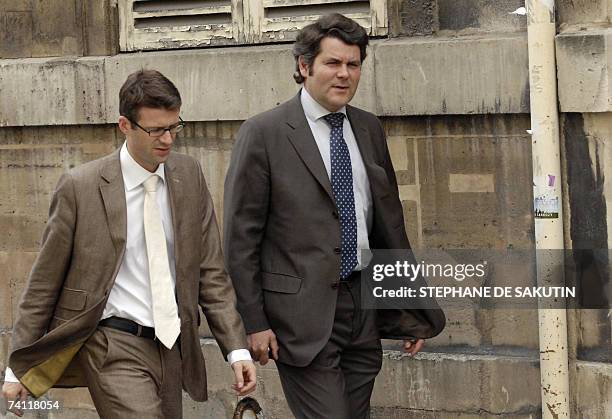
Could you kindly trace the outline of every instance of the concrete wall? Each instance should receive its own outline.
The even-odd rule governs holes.
[[[117,54],[116,0],[70,2],[23,0],[0,0],[0,231],[5,232],[0,249],[0,323],[0,370],[4,369],[16,305],[37,252],[52,190],[63,170],[104,155],[123,142],[114,124],[118,115],[117,93],[127,74],[142,67],[158,68],[176,83],[184,97],[183,116],[189,122],[176,148],[201,160],[220,220],[222,216],[223,182],[235,136],[241,121],[296,94],[289,44],[280,45]],[[532,248],[535,242],[532,203],[528,72],[527,67],[526,18],[509,13],[525,3],[521,0],[388,0],[390,38],[372,41],[355,104],[381,115],[396,172],[410,239],[419,248]],[[414,360],[400,355],[397,341],[384,341],[385,361],[372,398],[373,418],[540,418],[537,314],[532,310],[491,310],[449,309],[447,328]],[[566,247],[608,249],[610,242],[611,155],[612,95],[610,88],[610,23],[612,0],[559,0],[558,9],[557,63],[563,156]],[[612,324],[606,310],[570,310],[568,324],[573,417],[600,419],[612,410]],[[204,339],[202,347],[209,366],[210,401],[199,405],[185,398],[185,417],[227,418],[237,400],[229,390],[231,375],[213,340]],[[273,364],[259,369],[258,397],[269,418],[290,418]],[[65,409],[48,417],[97,418],[87,390],[53,390],[46,397],[61,401]],[[211,336],[205,324],[201,325],[202,338]],[[603,261],[601,270],[608,274],[608,262]]]
[[[157,68],[175,82],[183,97],[183,118],[188,121],[243,120],[292,97],[298,89],[292,78],[294,67],[289,45],[125,54],[109,57],[18,59],[0,61],[0,126],[98,124],[117,122],[118,114],[118,91],[128,74],[141,68]],[[527,113],[529,106],[526,40],[524,34],[511,34],[493,38],[466,37],[438,40],[415,38],[373,41],[364,65],[362,80],[354,103],[381,116],[504,113]],[[263,74],[277,82],[272,85],[261,82]],[[23,86],[30,86],[30,94],[23,95]]]
[[[117,0],[78,0],[69,2],[61,0],[0,0],[0,58],[50,57],[59,56],[108,55],[117,52],[118,25],[116,7],[110,7]]]

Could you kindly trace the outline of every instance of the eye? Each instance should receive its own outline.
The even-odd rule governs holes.
[[[164,134],[165,132],[165,128],[154,128],[149,131],[151,136],[160,136]]]

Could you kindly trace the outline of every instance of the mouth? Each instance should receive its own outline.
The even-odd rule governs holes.
[[[334,85],[333,88],[341,91],[348,91],[349,87],[349,86],[338,85]]]
[[[157,154],[166,156],[165,155],[169,154],[170,150],[170,148],[154,148],[154,150]]]

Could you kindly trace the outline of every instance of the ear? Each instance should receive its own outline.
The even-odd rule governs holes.
[[[307,64],[306,64],[303,56],[301,54],[298,58],[298,62],[299,68],[300,73],[304,79],[307,79],[309,73]]]
[[[118,122],[118,126],[122,133],[126,135],[128,134],[128,133],[132,128],[130,121],[124,116],[120,116]]]

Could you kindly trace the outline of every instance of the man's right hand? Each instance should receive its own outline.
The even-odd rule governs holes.
[[[17,402],[18,401],[26,401],[29,394],[28,390],[20,383],[9,382],[5,382],[2,388],[2,393],[5,400],[7,404],[11,401]],[[20,417],[23,416],[23,412],[20,409],[15,408],[8,410]]]
[[[247,340],[252,356],[255,361],[259,361],[260,365],[265,365],[269,360],[269,351],[271,351],[272,358],[277,361],[278,357],[278,345],[275,334],[270,328],[266,330],[247,335]]]

